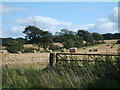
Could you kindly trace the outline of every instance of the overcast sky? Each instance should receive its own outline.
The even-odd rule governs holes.
[[[105,33],[117,33],[118,31],[117,26],[118,8],[118,3],[116,2],[74,2],[76,3],[70,2],[72,3],[68,2],[5,2],[1,4],[2,6],[2,8],[0,8],[0,13],[2,16],[2,32],[1,36],[4,37],[24,37],[24,35],[22,32],[26,26],[30,25],[34,25],[34,24],[41,29],[44,30],[50,31],[52,33],[59,31],[64,28],[69,30],[76,31],[83,29],[88,31],[92,33],[93,32],[97,32],[102,34]]]

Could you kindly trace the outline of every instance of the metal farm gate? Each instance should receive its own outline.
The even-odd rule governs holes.
[[[69,61],[81,61],[81,62],[85,59],[87,59],[88,62],[98,62],[100,61],[95,58],[110,56],[113,57],[119,57],[120,55],[114,54],[88,54],[74,53],[50,53],[50,65],[53,66],[53,64],[56,64],[60,62],[61,60],[62,62]],[[119,60],[115,63],[120,63],[120,60]],[[114,60],[113,62],[115,62]]]

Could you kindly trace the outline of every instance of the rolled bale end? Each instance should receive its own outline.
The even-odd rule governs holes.
[[[9,55],[9,52],[6,50],[0,50],[0,54],[1,54],[5,56]]]
[[[71,53],[75,53],[77,50],[77,48],[70,48],[69,52]]]
[[[92,50],[89,50],[89,52],[92,52]]]
[[[19,54],[23,53],[21,51],[17,51],[18,55]]]
[[[99,50],[95,49],[92,51],[96,52]]]
[[[111,47],[111,49],[115,47],[111,46],[110,49]]]
[[[64,48],[63,48],[59,51],[64,52],[67,50]]]
[[[99,49],[96,49],[96,53],[98,50]]]
[[[40,51],[37,51],[37,53],[40,53]]]
[[[2,54],[8,54],[10,53],[6,50],[4,50],[3,49]]]
[[[115,46],[115,44],[112,45]]]
[[[110,46],[108,43],[107,46]]]
[[[83,48],[83,50],[86,50],[86,48]]]
[[[33,50],[33,53],[37,53],[37,51],[35,50]]]
[[[54,51],[50,50],[47,52],[51,53]]]

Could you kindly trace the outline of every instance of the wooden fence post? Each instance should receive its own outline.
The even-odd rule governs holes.
[[[56,57],[56,53],[50,53],[49,65],[53,67],[55,65]]]

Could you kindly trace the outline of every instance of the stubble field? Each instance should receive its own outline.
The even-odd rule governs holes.
[[[2,61],[1,60],[2,64],[2,65],[6,65],[12,67],[34,67],[38,68],[37,67],[41,68],[45,68],[49,63],[49,53],[23,53],[19,54],[4,54],[6,55],[0,54],[0,58]],[[101,44],[93,46],[89,46],[85,47],[85,50],[82,48],[77,49],[76,53],[93,53],[106,54],[106,53],[109,54],[116,54],[119,46],[117,45],[119,44],[112,45],[118,41],[116,40],[105,40],[106,44]],[[94,51],[94,49],[97,49],[97,52]],[[91,50],[93,51],[89,52],[89,50]],[[59,52],[58,50],[57,52]],[[110,46],[107,46],[108,45]]]

